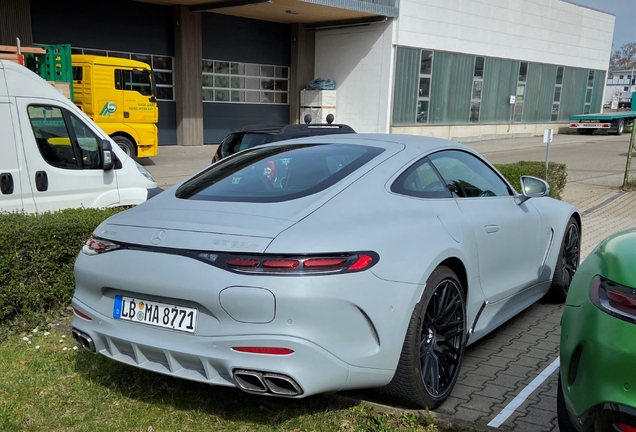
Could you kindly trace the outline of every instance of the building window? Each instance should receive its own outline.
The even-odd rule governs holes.
[[[203,60],[203,89],[203,101],[242,103],[258,103],[289,104],[289,68],[282,66],[265,65],[212,60]]]
[[[174,80],[173,57],[165,56],[158,56],[149,54],[131,53],[125,52],[100,50],[72,47],[72,53],[76,54],[95,55],[122,58],[134,60],[143,62],[149,65],[152,69],[155,82],[157,100],[174,101]]]
[[[624,75],[619,75],[619,79],[622,79],[620,80],[624,79]]]
[[[470,111],[469,122],[479,122],[479,115],[480,113],[483,84],[485,61],[485,57],[475,57],[475,62],[474,69]]]
[[[594,86],[595,70],[589,70],[588,75],[588,79],[587,84],[585,101],[584,106],[584,114],[589,114],[591,111],[591,107],[592,95]]]
[[[629,87],[625,86],[627,87],[623,87],[623,91],[629,91]]]
[[[522,120],[523,107],[525,98],[525,93],[526,87],[528,66],[528,62],[520,62],[516,94],[515,98],[514,111],[514,122],[521,122]]]
[[[551,121],[557,121],[559,113],[561,97],[561,93],[563,81],[564,67],[557,67],[557,71],[553,101],[551,117]]]
[[[419,77],[419,87],[417,103],[417,111],[416,123],[428,123],[428,117],[430,101],[430,93],[432,74],[433,51],[422,50],[421,53],[420,72]]]

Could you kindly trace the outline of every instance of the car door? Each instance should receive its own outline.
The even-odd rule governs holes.
[[[541,261],[540,244],[541,222],[540,215],[534,207],[525,203],[519,205],[512,190],[505,181],[480,158],[468,152],[456,150],[449,150],[431,154],[429,158],[444,180],[448,189],[452,192],[462,213],[466,215],[472,226],[478,254],[479,275],[483,291],[489,302],[495,302],[515,294],[536,282]]]
[[[99,206],[111,206],[119,203],[115,170],[104,171],[102,167],[100,144],[101,138],[76,115],[62,105],[53,101],[24,98],[17,98],[21,132],[23,139],[24,150],[29,170],[29,179],[38,212],[53,211],[64,208],[81,207],[94,207],[99,199]]]
[[[35,210],[32,193],[29,184],[23,187],[23,179],[26,169],[23,160],[18,150],[22,148],[18,144],[16,135],[14,131],[14,115],[12,115],[12,108],[8,98],[0,96],[0,211],[6,211],[8,212],[24,210],[30,212]]]

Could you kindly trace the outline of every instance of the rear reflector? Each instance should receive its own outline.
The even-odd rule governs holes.
[[[80,317],[87,320],[91,321],[92,319],[92,318],[76,309],[77,308],[73,308],[74,313]]]
[[[285,348],[273,347],[232,347],[232,350],[239,352],[258,354],[279,355],[288,355],[293,353],[294,351],[290,349]]]

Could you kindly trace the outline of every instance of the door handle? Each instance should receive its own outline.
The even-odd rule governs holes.
[[[124,118],[128,118],[130,117],[130,113],[126,111],[123,112],[123,116]]]
[[[486,232],[489,233],[494,233],[499,231],[499,227],[496,225],[492,224],[490,225],[486,225],[485,228]]]
[[[1,193],[5,195],[9,195],[13,193],[14,189],[14,185],[13,178],[11,174],[12,173],[1,173],[0,176],[0,189]]]
[[[37,171],[35,175],[35,179],[36,189],[41,192],[49,190],[48,189],[48,179],[47,175],[45,171]]]

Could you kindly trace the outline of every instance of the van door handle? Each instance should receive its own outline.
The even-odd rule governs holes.
[[[47,175],[45,171],[37,171],[35,175],[35,177],[36,189],[41,192],[49,190],[48,189],[48,179]]]
[[[484,226],[487,233],[494,233],[499,231],[499,227],[496,225],[492,224]]]
[[[130,113],[126,111],[123,112],[123,116],[124,118],[128,118],[130,117]]]
[[[12,173],[1,173],[0,176],[0,189],[1,193],[5,195],[9,195],[13,193],[14,189],[14,185],[13,178],[11,174]]]

